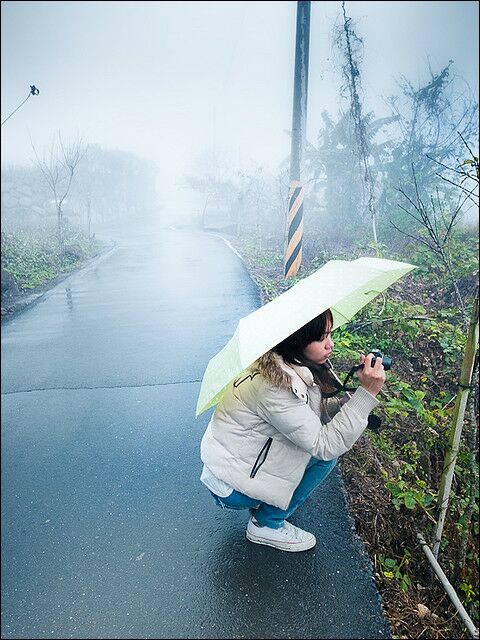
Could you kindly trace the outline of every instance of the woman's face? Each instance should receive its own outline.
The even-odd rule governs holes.
[[[303,353],[304,357],[311,362],[318,364],[323,364],[330,356],[333,350],[334,344],[333,340],[331,338],[331,325],[327,325],[326,332],[321,338],[320,340],[312,342],[306,347]]]

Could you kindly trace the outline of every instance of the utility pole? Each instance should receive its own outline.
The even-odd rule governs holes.
[[[295,65],[293,107],[291,145],[290,183],[288,222],[288,233],[284,273],[285,278],[293,276],[297,273],[300,267],[302,258],[303,223],[303,203],[305,190],[301,180],[303,169],[306,132],[308,81],[309,46],[311,1],[298,1],[297,5]]]

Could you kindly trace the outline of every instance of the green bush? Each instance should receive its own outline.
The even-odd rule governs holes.
[[[41,228],[1,231],[1,260],[3,269],[11,275],[20,290],[29,290],[73,269],[98,250],[100,245],[81,231],[68,227],[65,234],[65,244],[66,250],[64,258],[60,255],[58,239],[55,230],[51,228]]]

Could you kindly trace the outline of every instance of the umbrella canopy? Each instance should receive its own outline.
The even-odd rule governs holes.
[[[253,312],[239,320],[235,333],[223,349],[209,361],[202,382],[196,409],[196,417],[219,402],[229,383],[237,377],[258,358],[324,311],[330,307],[333,315],[333,328],[336,329],[352,319],[356,313],[388,287],[416,267],[411,264],[383,259],[363,257],[353,261],[331,260],[315,272],[297,283],[279,296]]]

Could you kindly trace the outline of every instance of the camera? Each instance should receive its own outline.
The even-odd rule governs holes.
[[[380,351],[376,350],[372,350],[367,352],[375,357],[372,358],[371,365],[373,367],[377,358],[381,358],[385,371],[390,370],[392,365],[392,360],[390,357],[382,355]],[[379,432],[382,426],[382,421],[380,417],[371,413],[368,418],[367,428],[375,432]],[[357,370],[363,369],[364,365],[360,364],[352,367],[343,384],[342,389],[346,391],[355,391],[355,389],[347,387],[347,383]]]
[[[372,350],[367,352],[375,357],[372,358],[371,365],[373,367],[377,358],[381,358],[383,366],[386,371],[390,370],[392,365],[392,358],[382,355],[380,351],[376,350]],[[364,364],[358,364],[353,366],[348,373],[342,385],[339,381],[338,390],[347,391],[356,391],[354,389],[347,387],[347,382],[352,378],[355,373],[364,368]]]
[[[384,367],[385,371],[387,371],[391,369],[392,364],[392,360],[390,357],[382,355],[380,351],[376,350],[368,351],[374,355],[374,358],[372,358],[371,365],[373,367],[375,363],[377,357],[382,359],[382,363]]]
[[[389,357],[381,354],[381,352],[377,350],[370,350],[367,354],[373,354],[374,357],[372,358],[371,365],[373,367],[377,358],[382,358],[382,363],[384,367],[385,371],[390,370],[392,365],[392,359]],[[352,367],[352,373],[361,369],[363,369],[364,365],[360,364]],[[352,376],[350,373],[348,377]]]

